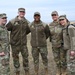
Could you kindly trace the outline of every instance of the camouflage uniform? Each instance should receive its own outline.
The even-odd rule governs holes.
[[[48,38],[49,34],[49,29],[48,25],[44,23],[43,23],[41,20],[38,24],[33,21],[34,22],[30,23],[31,37],[31,42],[32,50],[32,54],[34,61],[34,66],[37,70],[39,67],[39,54],[40,52],[43,62],[45,70],[47,67],[48,69],[48,61],[47,54],[48,56],[47,46],[46,39]],[[39,13],[38,12],[38,14],[39,14]]]
[[[62,71],[62,75],[67,75],[67,58],[66,60],[67,56],[67,52],[70,47],[70,41],[69,37],[67,33],[67,26],[69,25],[69,21],[67,20],[65,15],[61,15],[60,17],[59,15],[59,21],[64,20],[65,20],[66,18],[67,22],[65,25],[61,25],[62,27],[62,39],[63,43],[62,41],[63,45],[62,43],[64,53],[64,57],[62,58],[64,58],[63,63],[64,61],[64,65],[61,71]]]
[[[63,58],[64,60],[63,55],[64,57],[64,51],[62,45],[62,28],[59,24],[58,21],[56,22],[53,21],[49,26],[51,35],[51,36],[50,40],[51,38],[52,48],[54,59],[58,68],[62,67],[60,66],[64,67]]]
[[[69,25],[67,25],[66,30],[67,32],[66,33],[69,33],[67,34],[67,38],[63,37],[66,41],[64,42],[64,44],[67,44],[68,46],[65,46],[67,50],[67,73],[68,73],[68,75],[75,75],[75,25],[74,24],[69,24]],[[72,52],[74,55],[72,55]],[[69,38],[67,39],[67,38]],[[69,40],[69,41],[68,41]]]
[[[10,75],[10,65],[9,65],[9,59],[10,59],[10,56],[9,53],[10,53],[10,50],[9,50],[9,37],[8,37],[8,33],[5,26],[2,25],[0,25],[0,53],[3,52],[6,54],[2,56],[0,55],[0,75]],[[4,14],[3,14],[4,15]],[[3,17],[4,17],[4,16]],[[5,16],[6,17],[6,16]]]
[[[66,58],[67,58],[67,52],[70,47],[69,43],[70,44],[70,41],[68,35],[67,34],[66,26],[65,27],[63,27],[63,50],[64,50],[64,63],[65,63],[64,67],[62,71],[63,71],[63,73],[65,73],[66,72],[67,73],[67,70],[66,70],[67,69],[67,59]],[[63,74],[66,75],[66,74]],[[64,38],[64,37],[66,37]],[[65,38],[67,38],[65,39]],[[67,42],[65,43],[65,42]],[[66,44],[67,43],[67,44]]]
[[[28,24],[29,23],[27,19],[24,18],[21,20],[18,19],[18,16],[16,17],[10,21],[9,22],[7,25],[8,32],[9,31],[11,31],[10,36],[10,42],[12,50],[12,55],[14,63],[15,71],[17,71],[15,72],[20,71],[20,67],[19,58],[19,53],[21,52],[23,59],[23,66],[25,71],[28,71],[29,70],[29,66],[28,63],[29,63],[28,59],[28,55],[27,42],[27,34],[30,32]]]
[[[33,21],[30,25],[31,35],[31,43],[32,49],[32,53],[34,60],[35,65],[38,66],[39,60],[39,51],[41,55],[43,60],[44,66],[47,67],[48,66],[48,62],[47,55],[48,54],[47,49],[46,36],[46,34],[49,34],[44,32],[46,31],[44,30],[48,30],[46,29],[47,27],[47,25],[41,21],[40,20],[39,24],[35,24]],[[44,25],[45,25],[45,26],[44,27]]]

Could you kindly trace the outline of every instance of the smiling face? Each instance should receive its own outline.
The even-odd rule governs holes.
[[[58,19],[58,15],[56,14],[52,14],[52,17],[53,21],[57,21]]]
[[[20,11],[19,12],[18,11],[19,17],[23,18],[25,16],[25,12],[24,11]]]
[[[0,18],[1,24],[4,25],[7,23],[7,17],[2,17],[4,18]]]
[[[59,21],[60,25],[65,26],[67,24],[67,20],[65,19],[60,19]]]
[[[35,16],[34,14],[34,20],[35,22],[39,22],[40,20],[40,15],[36,14]]]

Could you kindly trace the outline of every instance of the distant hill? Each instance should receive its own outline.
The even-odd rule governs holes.
[[[75,21],[70,21],[70,24],[75,24]],[[51,22],[45,22],[49,25]]]
[[[70,21],[70,24],[75,24],[75,21]]]

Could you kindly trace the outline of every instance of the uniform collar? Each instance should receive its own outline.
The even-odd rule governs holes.
[[[3,25],[0,25],[1,28],[5,28],[7,26]]]
[[[54,23],[58,23],[58,19],[57,21],[53,21]]]
[[[18,18],[18,16],[16,16],[15,19],[15,21],[19,21],[26,22],[25,16],[22,20],[20,20]]]
[[[41,20],[37,23],[34,21],[32,22],[35,24],[41,24],[43,22]]]

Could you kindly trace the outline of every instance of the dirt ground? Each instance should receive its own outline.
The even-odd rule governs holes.
[[[55,75],[56,71],[55,63],[53,59],[53,56],[51,46],[51,42],[50,44],[49,39],[47,39],[47,43],[48,51],[48,67],[49,73],[48,71],[49,74],[47,75]],[[29,63],[30,71],[30,75],[34,75],[34,69],[33,60],[31,52],[30,38],[30,33],[27,37],[28,43],[27,43],[29,54]],[[12,56],[12,52],[10,52],[10,62],[11,74],[9,75],[15,75],[14,71],[13,60]],[[40,59],[40,63],[39,61],[40,64],[39,67],[40,65],[39,70],[39,75],[44,75],[44,70],[41,58],[41,55],[39,59]],[[20,67],[21,65],[20,70],[20,75],[25,75],[22,64],[22,58],[21,54],[19,54],[20,58]]]

